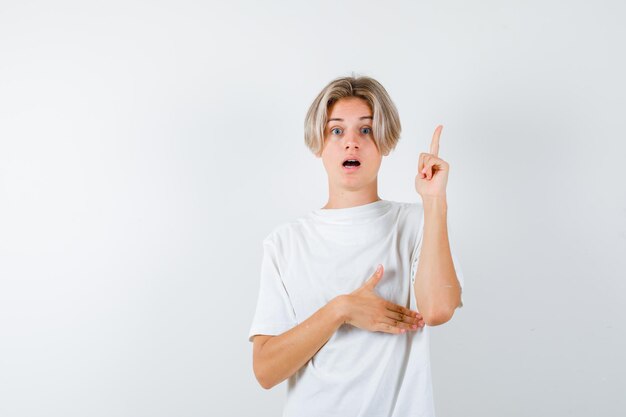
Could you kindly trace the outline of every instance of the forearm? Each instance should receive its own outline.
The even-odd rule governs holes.
[[[445,197],[424,199],[424,224],[423,239],[414,287],[418,309],[428,325],[436,325],[444,323],[450,319],[460,302],[460,287],[456,275],[449,245],[447,226],[447,202]]]
[[[257,374],[263,382],[264,388],[270,388],[285,380],[306,364],[329,339],[344,321],[340,298],[338,297],[330,301],[301,323],[280,335],[268,339],[262,347],[259,356]]]

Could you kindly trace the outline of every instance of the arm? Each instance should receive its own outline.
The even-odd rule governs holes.
[[[447,202],[445,196],[441,197],[429,197],[423,198],[424,208],[424,233],[418,266],[415,277],[414,288],[418,309],[423,315],[426,324],[433,326],[442,324],[450,320],[455,310],[460,303],[460,295],[461,291],[452,260],[447,231]]]
[[[269,389],[285,380],[306,364],[329,339],[344,322],[344,317],[340,307],[340,298],[336,297],[330,301],[301,323],[289,330],[277,336],[258,335],[254,337],[253,354],[253,365],[255,376],[263,388]]]
[[[415,276],[414,289],[418,308],[427,324],[432,326],[442,324],[450,320],[456,308],[461,304],[461,289],[456,274],[449,245],[447,227],[447,210],[446,189],[449,170],[449,164],[438,156],[441,131],[444,126],[438,125],[434,132],[430,148],[430,153],[421,153],[419,158],[418,171],[415,181],[416,190],[422,197],[424,209],[424,226],[421,251],[417,270]]]
[[[303,322],[278,336],[258,335],[254,336],[253,364],[255,375],[262,386],[267,389],[273,387],[292,375],[320,350],[337,329],[344,323],[369,331],[376,331],[394,334],[401,334],[407,331],[415,331],[424,326],[423,316],[405,307],[383,299],[376,293],[375,288],[383,275],[383,266],[379,265],[375,273],[359,288],[353,292],[335,297]]]

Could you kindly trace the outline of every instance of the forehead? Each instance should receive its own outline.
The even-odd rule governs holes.
[[[372,112],[368,104],[364,99],[357,97],[346,97],[340,99],[329,108],[328,117],[329,121],[335,118],[345,119],[358,119],[364,116],[372,116]]]

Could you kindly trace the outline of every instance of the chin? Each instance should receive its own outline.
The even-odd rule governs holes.
[[[371,181],[366,181],[362,179],[356,179],[358,180],[352,179],[342,179],[344,180],[338,182],[342,185],[343,189],[344,188],[351,191],[354,191],[365,188],[373,182]]]

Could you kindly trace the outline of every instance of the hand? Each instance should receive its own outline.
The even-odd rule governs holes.
[[[415,178],[415,187],[417,192],[421,195],[423,199],[427,197],[445,197],[449,170],[449,164],[438,157],[439,145],[439,140],[443,126],[439,125],[435,130],[430,147],[430,153],[421,153],[419,157],[418,172]]]
[[[403,333],[407,330],[417,330],[425,325],[421,314],[401,306],[388,301],[378,296],[374,290],[383,275],[383,265],[358,289],[349,294],[344,295],[345,322],[361,329],[396,334]]]

